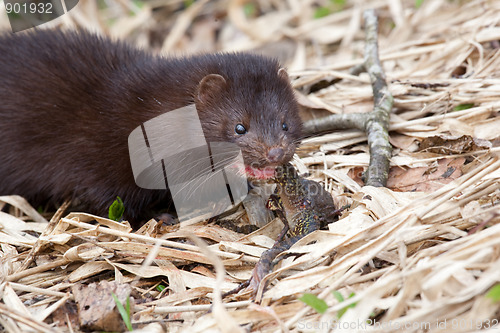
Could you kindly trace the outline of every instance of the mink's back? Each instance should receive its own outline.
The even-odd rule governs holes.
[[[3,34],[0,38],[0,194],[20,194],[36,205],[47,202],[57,203],[68,198],[78,197],[88,204],[91,212],[103,214],[113,197],[121,195],[141,204],[140,195],[148,196],[132,184],[129,174],[127,147],[122,142],[140,119],[127,120],[126,112],[131,108],[126,106],[131,96],[125,96],[120,91],[123,78],[127,73],[140,70],[153,60],[151,56],[120,43],[111,42],[88,33],[68,33],[41,30],[20,35]]]
[[[244,76],[250,77],[249,84],[263,84],[262,91],[274,89],[266,84],[280,67],[276,61],[252,55],[219,54],[173,59],[157,57],[123,43],[101,38],[89,33],[38,30],[30,33],[0,35],[0,194],[20,194],[35,203],[50,201],[57,202],[76,196],[90,206],[90,212],[102,214],[117,195],[123,197],[130,219],[141,215],[144,208],[154,202],[168,198],[168,191],[154,191],[141,189],[136,186],[131,171],[127,142],[129,133],[144,122],[162,113],[192,103],[197,85],[206,74],[215,73],[234,79],[243,91],[248,91],[245,81],[237,81]],[[270,75],[269,79],[251,80],[253,74]]]

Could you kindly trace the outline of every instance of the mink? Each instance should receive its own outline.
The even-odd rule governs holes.
[[[168,190],[149,190],[137,186],[133,176],[128,149],[128,135],[146,121],[165,113],[193,103],[196,107],[207,142],[228,142],[236,144],[242,152],[246,174],[251,178],[272,178],[275,168],[291,159],[301,135],[302,126],[294,93],[286,73],[275,59],[249,53],[219,53],[174,57],[158,55],[132,46],[123,41],[114,40],[85,31],[37,30],[27,32],[0,34],[0,195],[18,194],[24,197],[34,205],[45,203],[59,203],[67,199],[77,200],[88,212],[106,216],[108,207],[119,195],[125,203],[125,217],[137,225],[137,221],[152,216],[151,207],[168,206],[171,199]]]

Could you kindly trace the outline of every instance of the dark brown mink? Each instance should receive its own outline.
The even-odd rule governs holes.
[[[119,41],[115,41],[86,32],[64,32],[56,30],[36,30],[26,33],[0,34],[0,195],[17,194],[23,196],[35,205],[43,203],[59,203],[68,198],[77,199],[88,212],[106,216],[109,205],[120,195],[125,204],[125,218],[137,226],[140,220],[151,217],[152,205],[169,206],[169,190],[150,190],[139,188],[134,181],[128,151],[128,137],[131,131],[146,121],[166,112],[195,103],[207,142],[220,141],[236,143],[242,151],[247,175],[256,178],[270,178],[274,173],[274,167],[290,161],[301,133],[301,123],[293,90],[285,72],[276,60],[248,53],[227,53],[198,55],[178,58],[157,56]]]

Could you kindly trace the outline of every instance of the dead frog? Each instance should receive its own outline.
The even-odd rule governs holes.
[[[320,228],[320,226],[334,221],[340,214],[343,209],[336,209],[333,202],[332,196],[317,182],[300,177],[293,166],[289,163],[277,168],[273,179],[277,185],[276,192],[268,199],[267,208],[273,210],[283,222],[285,226],[279,235],[273,247],[263,253],[259,261],[256,265],[249,280],[243,283],[237,288],[225,294],[225,296],[235,293],[246,287],[252,291],[255,297],[261,281],[272,270],[274,266],[281,258],[275,259],[280,253],[287,250],[299,240],[308,234]]]

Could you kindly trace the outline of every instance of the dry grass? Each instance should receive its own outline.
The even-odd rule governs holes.
[[[0,212],[0,258],[2,282],[0,286],[0,322],[7,331],[69,331],[69,322],[57,328],[46,318],[71,319],[57,314],[74,296],[71,288],[75,283],[110,280],[129,284],[138,303],[133,321],[146,324],[151,332],[163,330],[196,332],[237,330],[240,323],[253,331],[363,331],[367,319],[379,321],[374,331],[441,332],[466,332],[498,325],[500,305],[484,295],[500,281],[500,162],[498,158],[500,138],[498,110],[500,106],[500,2],[427,0],[416,10],[414,1],[386,0],[348,3],[343,10],[315,20],[312,1],[256,1],[252,7],[243,1],[198,1],[186,9],[174,12],[181,1],[150,1],[141,8],[126,0],[109,0],[107,8],[98,10],[95,2],[82,0],[77,8],[52,25],[93,29],[162,52],[172,53],[256,48],[285,60],[307,117],[317,117],[322,109],[332,113],[370,111],[372,103],[368,76],[352,77],[346,70],[362,61],[363,37],[361,14],[364,7],[375,7],[381,20],[380,45],[381,57],[395,101],[391,125],[394,170],[403,172],[395,185],[425,183],[429,192],[399,192],[382,188],[362,187],[346,175],[357,167],[366,167],[369,159],[364,135],[350,130],[306,139],[294,160],[299,170],[310,170],[314,178],[323,180],[339,205],[350,203],[352,208],[326,231],[315,232],[294,246],[291,252],[304,255],[285,259],[275,271],[261,305],[248,303],[248,294],[233,296],[224,308],[219,296],[248,277],[261,252],[272,244],[278,225],[272,224],[246,237],[213,225],[164,227],[152,221],[136,232],[122,224],[81,213],[53,216],[49,222],[19,197],[0,197],[0,207],[9,203],[9,213]],[[297,299],[305,292],[316,294],[327,302],[328,310],[321,315]],[[459,160],[456,176],[431,179],[423,177],[439,169],[440,163]],[[452,136],[487,140],[486,146],[453,146]],[[419,141],[444,139],[443,149],[418,151]],[[309,94],[309,88],[323,79],[343,78],[340,82]],[[332,291],[355,296],[339,303]],[[339,311],[352,303],[341,319],[343,324],[335,329]],[[7,27],[0,3],[0,27]],[[169,288],[159,293],[155,287],[161,283]],[[204,246],[196,237],[204,238],[212,245]],[[417,176],[411,172],[419,168],[426,172]],[[242,10],[252,11],[256,13],[245,16]],[[88,223],[96,219],[100,226]],[[211,314],[208,304],[214,304]]]

